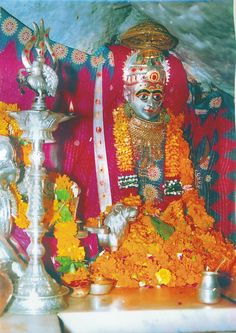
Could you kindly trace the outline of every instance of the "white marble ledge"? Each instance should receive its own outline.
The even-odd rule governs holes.
[[[15,315],[8,313],[4,313],[0,318],[0,333],[61,333],[59,322],[57,315]]]
[[[236,305],[222,298],[219,303],[210,306],[202,304],[197,300],[197,290],[193,288],[176,289],[166,288],[157,289],[153,288],[130,289],[114,288],[111,293],[101,296],[97,296],[89,295],[83,298],[70,298],[68,308],[58,314],[64,325],[64,333],[96,333],[100,332],[105,333],[140,333],[203,332],[236,332]]]

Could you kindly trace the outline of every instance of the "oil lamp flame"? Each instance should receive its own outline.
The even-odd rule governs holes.
[[[69,108],[69,113],[74,113],[74,108],[73,103],[74,102],[70,101]]]

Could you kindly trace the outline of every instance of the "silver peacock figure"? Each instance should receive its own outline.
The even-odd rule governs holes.
[[[34,30],[34,34],[25,46],[24,53],[22,59],[25,68],[19,70],[17,77],[21,93],[24,93],[24,87],[27,87],[31,89],[36,92],[36,95],[34,103],[32,107],[33,109],[38,111],[46,109],[45,98],[47,96],[55,96],[56,91],[58,83],[58,78],[56,74],[57,60],[49,43],[48,37],[49,35],[49,28],[45,30],[43,20],[41,20],[40,27],[35,23],[33,23]],[[45,53],[47,49],[50,54],[52,59],[52,64],[53,68],[45,63]],[[30,56],[33,46],[37,55],[35,60],[31,63]]]

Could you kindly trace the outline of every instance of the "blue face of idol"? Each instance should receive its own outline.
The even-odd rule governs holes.
[[[163,95],[162,90],[157,88],[150,82],[144,82],[142,83],[138,83],[132,86],[127,88],[128,90],[127,99],[133,109],[134,113],[140,118],[150,121],[157,121],[160,113],[162,109]]]
[[[126,82],[124,94],[126,99],[129,103],[137,117],[150,121],[158,121],[160,114],[162,110],[163,96],[163,91],[165,83],[165,74],[163,70],[158,67],[148,68],[144,66],[135,67],[135,66],[128,71],[127,75],[128,79]]]

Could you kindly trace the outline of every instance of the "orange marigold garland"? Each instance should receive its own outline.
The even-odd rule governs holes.
[[[44,221],[48,224],[49,230],[52,230],[54,236],[57,240],[57,255],[56,259],[60,264],[58,271],[62,273],[62,280],[67,284],[71,281],[82,281],[87,271],[85,263],[85,251],[77,235],[76,211],[77,207],[79,190],[77,185],[71,181],[69,177],[65,175],[61,175],[53,173],[50,180],[54,186],[54,192],[53,200],[51,200],[51,206],[49,202],[48,205]],[[85,272],[82,275],[81,272]]]
[[[114,124],[113,131],[116,151],[117,163],[118,169],[122,172],[127,171],[131,172],[134,170],[133,153],[131,139],[129,133],[128,123],[128,119],[124,112],[124,108],[122,105],[113,111],[113,114]]]
[[[179,171],[180,167],[179,160],[179,139],[182,133],[181,129],[178,125],[178,117],[177,119],[172,115],[170,113],[170,120],[168,124],[167,125],[166,133],[165,154],[165,174],[167,178],[171,178],[178,177],[179,179]]]
[[[169,123],[168,121],[166,132],[165,155],[165,177],[171,179],[176,178],[181,181],[182,185],[192,185],[194,180],[194,173],[192,163],[190,159],[190,152],[188,143],[184,139],[182,130],[184,118],[182,114],[175,116],[168,108],[167,112],[170,118]],[[113,131],[115,142],[117,165],[120,172],[130,171],[128,172],[134,171],[134,160],[133,155],[132,142],[129,131],[129,124],[128,126],[129,119],[125,113],[124,106],[122,105],[113,111],[113,116],[114,122]],[[178,157],[181,156],[181,159]]]
[[[177,116],[173,115],[169,109],[168,113],[170,117],[170,121],[167,125],[166,135],[165,152],[165,178],[176,178],[180,180],[183,186],[186,185],[192,185],[194,180],[194,175],[192,163],[190,159],[190,152],[188,143],[184,140],[182,128],[183,124],[183,115],[181,114]]]
[[[13,194],[16,200],[17,210],[17,215],[14,220],[15,224],[20,228],[24,229],[28,228],[28,227],[30,223],[26,215],[26,213],[28,206],[27,199],[19,192],[17,187],[15,184],[11,184],[10,187],[11,191]]]

